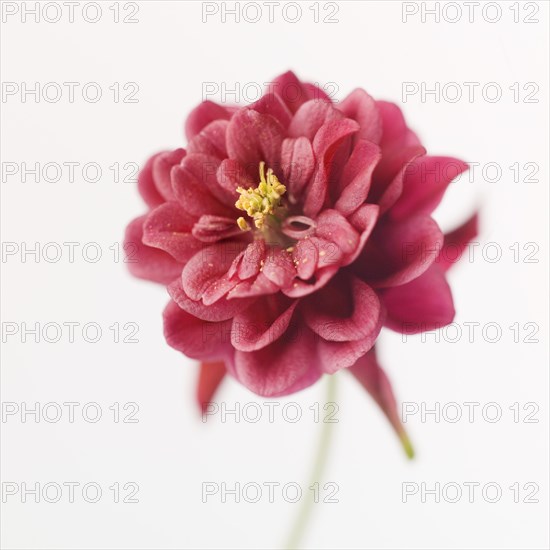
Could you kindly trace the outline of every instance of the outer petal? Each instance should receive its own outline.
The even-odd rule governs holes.
[[[361,89],[354,89],[337,107],[344,113],[346,117],[356,120],[360,124],[360,129],[357,135],[357,139],[365,139],[375,143],[379,143],[382,135],[382,120],[375,101],[368,93]]]
[[[207,306],[200,300],[193,300],[187,296],[183,290],[181,282],[181,277],[179,277],[168,286],[168,291],[173,301],[177,303],[179,307],[194,316],[206,321],[215,322],[224,321],[232,318],[241,311],[247,308],[254,302],[255,298],[234,299],[230,300],[224,299],[220,299],[215,303]]]
[[[450,182],[468,168],[467,164],[457,159],[446,157],[439,157],[425,156],[417,159],[408,166],[404,176],[403,187],[403,192],[397,201],[392,207],[388,214],[394,219],[402,219],[411,215],[430,214],[440,202]]]
[[[172,167],[180,163],[186,154],[184,149],[179,148],[175,150],[158,154],[153,160],[152,171],[154,181],[157,189],[164,200],[169,201],[175,200],[172,188],[171,177],[171,171]]]
[[[362,339],[367,337],[376,330],[379,323],[380,311],[380,303],[377,295],[367,284],[354,277],[339,276],[334,279],[326,286],[314,295],[305,299],[302,311],[305,322],[313,331],[324,339],[329,341],[344,342]]]
[[[230,111],[224,107],[212,101],[207,100],[199,104],[189,115],[185,124],[185,131],[187,139],[190,140],[212,121],[220,119],[228,120],[230,117]]]
[[[400,333],[413,334],[440,328],[447,325],[453,321],[455,313],[451,291],[442,269],[434,263],[428,270],[419,277],[407,284],[382,290],[380,295],[387,310],[386,326]]]
[[[164,153],[158,153],[147,160],[145,164],[138,174],[138,190],[144,200],[148,206],[153,208],[164,202],[164,198],[156,187],[153,175],[153,164],[156,158]]]
[[[297,321],[285,334],[273,343],[257,351],[251,352],[236,351],[234,358],[235,375],[239,381],[255,393],[265,396],[277,396],[291,393],[314,383],[320,376],[318,361],[316,354],[315,338],[312,332]]]
[[[187,214],[179,204],[175,202],[166,202],[158,207],[147,215],[143,227],[143,243],[149,246],[163,250],[175,258],[178,262],[185,263],[202,247],[201,243],[191,235],[191,230],[193,226],[193,218]]]
[[[349,370],[373,398],[389,420],[399,438],[408,457],[413,458],[414,452],[411,443],[401,423],[398,412],[396,402],[389,379],[379,365],[376,356],[374,346],[370,351],[358,360]]]
[[[183,264],[177,261],[170,255],[162,250],[144,245],[142,241],[143,231],[143,225],[147,216],[142,216],[132,221],[126,228],[124,247],[127,257],[126,261],[129,271],[136,277],[164,284],[168,284],[181,274],[183,268]]]
[[[226,373],[225,363],[222,361],[216,361],[212,362],[203,362],[200,364],[196,395],[199,406],[203,414],[207,411],[207,404],[211,402]]]
[[[475,213],[472,217],[459,227],[444,236],[444,243],[441,251],[435,262],[438,265],[445,271],[451,267],[455,262],[459,260],[466,247],[478,234],[478,213]]]
[[[314,99],[320,101],[330,102],[328,96],[316,85],[301,82],[292,71],[289,71],[275,78],[271,85],[271,90],[279,95],[286,104],[292,113],[295,113],[300,106],[308,100]]]
[[[443,236],[437,224],[431,217],[419,216],[398,222],[386,222],[382,225],[376,227],[375,231],[367,243],[364,251],[354,265],[357,274],[374,287],[388,287],[402,285],[411,281],[421,275],[432,264],[439,253],[443,242]]]
[[[226,147],[226,134],[228,123],[226,120],[215,120],[206,126],[189,142],[188,149],[188,153],[202,153],[210,156],[219,158],[220,160],[227,156]]]
[[[203,321],[181,309],[175,302],[170,301],[164,311],[163,317],[164,321],[164,334],[168,344],[189,357],[198,359],[215,360],[223,359],[231,353],[230,337],[231,321],[215,322]]]
[[[408,128],[402,112],[396,104],[384,101],[377,101],[376,105],[382,121],[382,137],[380,141],[380,145],[386,158],[390,158],[401,149],[412,146],[419,146],[420,142],[415,134]]]
[[[340,120],[344,118],[343,114],[329,103],[314,100],[310,100],[301,105],[294,115],[288,129],[288,135],[293,138],[304,137],[312,141],[318,131],[323,125],[332,120]]]
[[[187,212],[198,219],[202,214],[207,214],[230,217],[234,212],[232,208],[218,200],[221,191],[217,179],[216,174],[220,163],[219,159],[206,155],[196,153],[185,156],[180,165],[173,167],[171,175],[174,194],[176,198]]]
[[[266,93],[264,96],[250,106],[250,108],[260,113],[272,116],[274,118],[280,123],[283,128],[287,128],[292,117],[292,113],[280,96],[275,93]]]

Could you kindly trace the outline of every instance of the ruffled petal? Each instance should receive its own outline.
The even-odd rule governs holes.
[[[402,285],[418,277],[428,269],[440,252],[443,241],[443,236],[437,224],[432,218],[425,216],[419,216],[396,222],[386,222],[382,225],[377,226],[359,258],[353,267],[358,275],[374,287],[386,287]]]
[[[175,258],[178,262],[183,263],[187,262],[202,246],[200,242],[192,235],[191,231],[194,222],[192,217],[176,202],[166,202],[156,208],[148,214],[143,225],[143,244],[163,250]]]
[[[287,131],[289,137],[294,138],[305,137],[311,142],[314,138],[316,134],[323,125],[332,120],[340,120],[344,118],[343,114],[329,103],[322,101],[314,100],[310,100],[301,105],[294,115]]]
[[[204,249],[197,253],[188,261],[183,270],[182,275],[182,286],[184,291],[188,297],[195,301],[202,300],[207,305],[206,296],[220,286],[225,287],[227,280],[227,273],[234,259],[244,248],[246,244],[234,241],[228,241],[221,243],[217,243]],[[238,284],[238,278],[233,285]]]
[[[298,323],[291,325],[284,335],[268,346],[256,351],[250,352],[236,351],[234,357],[234,368],[236,378],[244,385],[256,394],[268,397],[280,396],[297,391],[312,384],[319,378],[320,374],[316,352],[315,336],[312,331]]]
[[[327,341],[344,342],[363,339],[367,337],[376,330],[379,323],[380,311],[380,303],[377,295],[371,287],[356,277],[340,275],[334,279],[320,291],[304,300],[302,311],[305,322],[313,331]]]
[[[381,157],[381,152],[379,147],[371,142],[363,140],[358,140],[350,157],[344,169],[340,183],[340,187],[337,199],[334,208],[346,216],[353,212],[366,201],[369,191],[373,172]]]
[[[315,158],[312,146],[309,140],[303,136],[298,138],[288,138],[284,140],[282,144],[281,157],[282,169],[285,185],[287,189],[287,197],[291,204],[295,204],[301,195],[303,190],[308,184],[315,168]]]
[[[187,149],[189,153],[202,153],[217,158],[221,160],[227,156],[226,145],[226,131],[229,124],[227,120],[216,120],[207,125],[190,141]]]
[[[193,300],[187,296],[182,287],[181,277],[177,277],[167,288],[169,294],[173,301],[177,303],[179,307],[194,316],[206,321],[215,322],[223,321],[232,318],[241,311],[249,307],[255,300],[255,298],[247,298],[227,300],[222,298],[213,304],[207,306],[200,300]]]
[[[265,94],[257,101],[250,106],[250,108],[262,114],[269,115],[276,119],[280,123],[282,127],[286,129],[288,126],[292,117],[292,113],[286,104],[278,94],[269,92]]]
[[[197,218],[204,214],[231,217],[235,210],[220,201],[220,188],[216,176],[220,161],[214,157],[196,153],[186,155],[180,165],[173,167],[171,175],[174,194],[176,198],[186,211]]]
[[[374,143],[379,143],[382,135],[382,120],[375,101],[369,94],[362,89],[355,89],[337,106],[347,117],[357,121],[360,126],[356,139],[363,139],[368,140]]]
[[[205,127],[210,123],[218,119],[229,120],[230,116],[230,111],[226,108],[210,100],[206,100],[199,104],[196,108],[192,110],[187,119],[185,125],[185,132],[188,142]]]
[[[318,164],[318,166],[312,182],[306,192],[303,211],[306,216],[315,217],[319,212],[323,206],[326,197],[329,184],[329,175],[332,168],[331,164],[337,151],[339,145],[348,137],[355,133],[359,128],[358,124],[354,121],[350,119],[343,119],[341,120],[333,120],[326,123],[320,128],[315,137],[313,143],[313,148]]]
[[[259,113],[251,109],[243,108],[233,115],[229,124],[227,132],[227,150],[230,158],[239,161],[253,179],[258,178],[260,162],[264,161],[268,168],[272,168],[277,173],[280,169],[280,154],[284,131],[280,123],[272,116]]]
[[[143,224],[148,216],[141,216],[132,221],[126,228],[124,243],[124,249],[127,257],[126,263],[131,274],[136,277],[164,284],[168,284],[181,274],[183,268],[183,264],[174,259],[171,255],[161,250],[144,245],[142,241],[143,233]]]
[[[165,339],[170,346],[183,353],[190,358],[210,360],[222,360],[231,353],[230,335],[231,331],[231,320],[220,322],[210,322],[199,319],[182,310],[175,302],[170,301],[163,313]]]
[[[171,173],[172,167],[180,163],[186,154],[184,149],[180,148],[172,151],[161,153],[155,156],[152,167],[153,178],[157,189],[162,197],[166,201],[171,201],[175,200],[171,180]]]
[[[202,242],[210,243],[236,236],[240,236],[242,232],[238,226],[235,219],[219,216],[207,215],[203,215],[194,225],[192,229],[192,234],[194,238]]]
[[[263,348],[274,342],[283,335],[289,325],[298,302],[290,299],[279,293],[277,294],[260,298],[251,306],[234,317],[231,336],[234,348],[243,351],[255,351]]]
[[[156,187],[153,175],[153,164],[156,158],[163,153],[158,153],[147,160],[145,164],[138,174],[138,179],[137,183],[139,192],[145,202],[149,207],[153,208],[164,202],[164,198]]]

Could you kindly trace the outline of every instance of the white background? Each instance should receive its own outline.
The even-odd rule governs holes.
[[[286,22],[279,7],[271,24],[265,6],[260,23],[221,19],[221,12],[203,22],[200,2],[138,2],[137,23],[113,23],[112,2],[101,2],[102,19],[94,24],[83,21],[81,6],[75,7],[75,22],[70,24],[66,10],[58,23],[22,21],[21,13],[7,17],[1,28],[1,70],[4,83],[79,82],[73,104],[66,93],[55,103],[19,94],[2,98],[1,149],[3,163],[98,162],[104,171],[98,183],[85,182],[78,171],[72,184],[66,171],[58,183],[13,175],[2,181],[2,241],[30,248],[48,243],[80,242],[73,264],[65,251],[57,263],[19,254],[2,258],[2,322],[7,323],[98,323],[104,331],[98,343],[85,342],[78,327],[72,344],[66,331],[57,344],[7,335],[2,345],[2,401],[29,407],[50,402],[98,402],[104,415],[97,424],[83,420],[80,407],[72,424],[66,412],[57,423],[16,415],[2,418],[2,479],[3,483],[96,482],[104,489],[99,503],[85,503],[78,488],[72,504],[65,493],[58,503],[23,501],[19,492],[3,503],[2,548],[14,549],[281,548],[300,504],[287,503],[276,490],[274,503],[268,503],[267,488],[259,503],[221,501],[220,495],[201,502],[201,483],[300,482],[306,495],[310,466],[323,425],[312,422],[311,404],[325,401],[326,381],[279,402],[299,402],[304,417],[294,425],[278,414],[272,424],[265,414],[257,424],[217,417],[203,425],[193,399],[197,367],[163,342],[161,312],[168,297],[162,287],[132,278],[110,248],[120,242],[126,223],[146,210],[133,183],[113,182],[112,163],[140,163],[157,150],[184,146],[182,126],[188,112],[202,99],[204,82],[244,91],[254,100],[254,87],[291,68],[303,79],[336,85],[339,99],[357,86],[366,88],[374,97],[398,102],[431,154],[450,154],[481,166],[493,162],[503,167],[501,180],[490,183],[479,170],[453,184],[435,218],[448,230],[479,207],[482,214],[481,244],[450,275],[462,337],[454,344],[455,332],[406,339],[383,331],[379,352],[400,400],[420,404],[480,402],[473,422],[464,417],[456,423],[412,416],[407,425],[417,451],[416,460],[407,462],[386,420],[349,375],[337,374],[339,411],[327,470],[319,481],[339,484],[338,503],[316,503],[304,546],[318,548],[548,548],[548,3],[520,2],[517,24],[511,2],[501,2],[501,20],[477,7],[471,23],[465,5],[458,23],[452,10],[422,22],[419,3],[408,3],[420,11],[403,22],[401,2],[338,2],[337,23],[314,22],[313,2],[302,2],[302,17],[295,23]],[[479,82],[472,103],[465,95],[458,103],[415,95],[402,102],[402,83]],[[459,483],[465,491],[458,503],[421,501],[420,493],[402,502],[402,483]],[[218,397],[230,406],[264,402],[231,380],[225,382]],[[139,503],[114,503],[111,484],[137,482]],[[136,401],[138,423],[115,423],[109,405]],[[114,343],[111,325],[137,322],[139,343]],[[115,103],[109,85],[136,82],[138,103]],[[538,484],[537,503],[515,503],[509,486],[528,483]],[[536,182],[515,181],[509,165],[536,162]],[[86,82],[99,82],[104,96],[96,103],[85,102],[80,91]],[[481,496],[481,485],[496,482],[503,490],[500,502],[489,503]],[[99,243],[104,254],[96,264],[83,260],[81,249],[89,242]],[[491,401],[502,407],[502,419],[492,424],[483,418],[480,407]],[[502,338],[493,344],[482,337],[481,326],[493,322],[502,327]],[[502,88],[501,100],[491,104],[480,91],[490,81]],[[538,423],[524,423],[524,403],[536,403]],[[538,103],[525,103],[524,83],[536,82]],[[525,263],[524,243],[536,243],[538,263]],[[526,322],[538,324],[537,343],[527,343]],[[471,504],[463,482],[481,483]],[[496,246],[482,254],[485,243],[497,243],[502,259],[491,263]],[[464,323],[481,323],[470,343]],[[520,403],[521,422],[515,423],[511,404]],[[517,344],[509,327],[516,322],[521,328]],[[525,23],[535,6],[539,23]],[[508,87],[520,82],[519,102]],[[127,3],[121,3],[121,18],[131,13]],[[520,245],[519,263],[509,246]]]

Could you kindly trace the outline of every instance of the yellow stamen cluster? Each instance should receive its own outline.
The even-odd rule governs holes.
[[[286,187],[281,184],[271,168],[267,169],[267,174],[265,174],[265,162],[260,162],[259,172],[260,174],[260,182],[256,188],[251,188],[245,189],[239,186],[236,190],[241,195],[235,205],[238,209],[245,211],[250,217],[254,219],[254,223],[257,228],[262,229],[268,216],[274,214],[276,209],[279,205],[281,197],[286,191]],[[239,228],[244,231],[251,229],[248,223],[242,216],[237,221]]]

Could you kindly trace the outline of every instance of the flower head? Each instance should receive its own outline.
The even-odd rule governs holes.
[[[454,318],[453,300],[444,273],[449,264],[445,246],[463,246],[475,231],[475,217],[453,234],[450,243],[430,216],[451,181],[468,167],[464,162],[450,157],[428,156],[415,133],[409,129],[397,105],[376,100],[359,88],[336,104],[317,87],[302,82],[291,72],[276,78],[269,92],[254,104],[241,108],[204,101],[191,113],[186,122],[187,148],[160,153],[151,158],[139,176],[139,188],[151,211],[129,225],[126,239],[137,244],[138,262],[129,264],[134,275],[167,284],[171,300],[164,313],[165,338],[172,347],[203,362],[203,369],[215,374],[201,376],[200,400],[207,400],[226,371],[258,395],[275,396],[292,393],[313,384],[320,376],[348,368],[375,398],[401,436],[391,389],[376,360],[373,347],[382,327],[412,334],[449,324]]]

